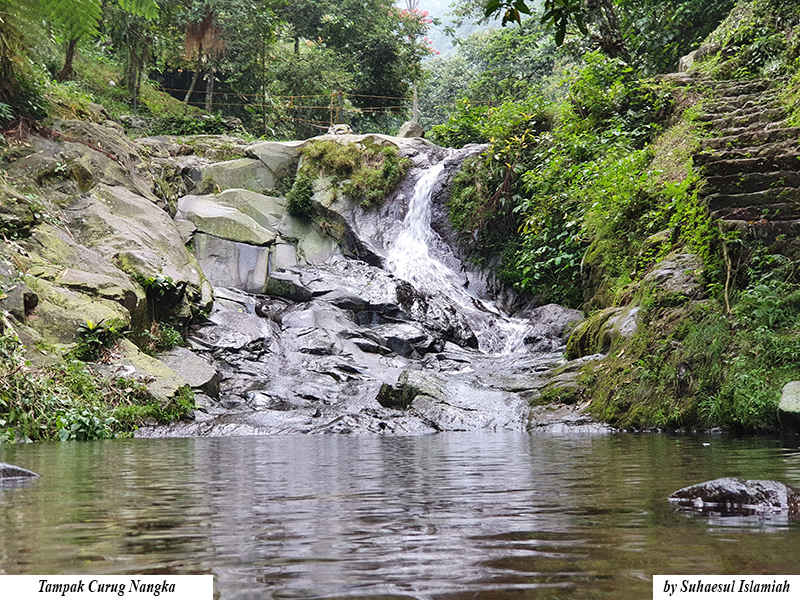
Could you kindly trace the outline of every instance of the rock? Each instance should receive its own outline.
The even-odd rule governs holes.
[[[107,256],[98,251],[77,243],[71,234],[46,222],[37,227],[25,244],[31,259],[30,274],[50,281],[60,286],[94,296],[114,301],[123,306],[134,319],[141,317],[145,310],[145,294],[143,289],[133,281],[130,275],[124,272],[109,261]]]
[[[193,334],[189,336],[189,341],[201,348],[208,349],[223,349],[236,351],[251,347],[261,350],[268,346],[273,336],[272,328],[267,320],[252,314],[225,309],[215,307],[207,323],[198,328]]]
[[[170,216],[155,204],[147,199],[119,186],[111,187],[100,184],[90,193],[75,201],[68,209],[69,228],[76,242],[97,252],[104,260],[134,278],[168,277],[178,286],[186,283],[186,292],[181,300],[184,306],[182,310],[175,309],[180,314],[207,309],[211,304],[213,297],[211,286],[204,276],[196,260],[186,249],[180,234]]]
[[[383,345],[388,347],[394,353],[407,357],[419,357],[431,352],[437,352],[443,349],[444,343],[437,340],[420,328],[410,323],[389,323],[373,327],[372,331],[384,341]]]
[[[440,294],[428,295],[422,294],[410,284],[395,277],[383,270],[358,261],[342,259],[332,259],[328,264],[300,266],[272,274],[267,284],[267,293],[299,301],[313,297],[326,298],[335,291],[335,301],[359,308],[361,324],[416,320],[437,339],[452,341],[457,344],[473,348],[477,348],[477,338],[467,319],[451,300]]]
[[[2,485],[3,480],[9,479],[26,478],[38,478],[39,475],[29,470],[10,464],[0,462],[0,485]]]
[[[548,304],[540,306],[525,308],[514,313],[515,318],[528,319],[532,323],[525,336],[525,343],[528,347],[529,351],[538,352],[554,351],[560,349],[566,341],[574,326],[585,318],[581,311],[565,308],[555,304]]]
[[[176,371],[160,360],[143,353],[130,341],[122,338],[114,349],[110,363],[106,365],[97,364],[97,368],[108,377],[124,377],[135,380],[145,385],[149,393],[160,402],[165,403],[171,399],[184,387],[188,385],[187,381]]]
[[[167,352],[160,354],[157,358],[183,378],[189,386],[196,390],[200,390],[212,398],[219,398],[220,377],[212,363],[205,358],[184,347],[177,347]]]
[[[783,388],[778,408],[778,412],[781,426],[784,430],[797,433],[800,432],[800,381],[790,381]]]
[[[719,51],[720,47],[719,44],[713,43],[715,44],[705,44],[679,59],[678,68],[679,72],[687,72],[691,70],[695,63]]]
[[[199,231],[226,240],[259,246],[273,244],[277,236],[277,232],[265,228],[249,216],[230,206],[218,203],[213,196],[186,196],[178,200],[176,219],[191,221]]]
[[[684,295],[688,298],[696,298],[702,296],[703,288],[697,277],[703,268],[702,261],[696,255],[685,253],[672,253],[654,266],[645,276],[642,281],[643,285],[652,285],[662,292]]]
[[[202,178],[199,193],[222,191],[233,188],[245,189],[260,193],[267,192],[276,188],[278,181],[275,175],[260,159],[243,158],[211,164],[200,169]]]
[[[310,300],[313,296],[312,292],[305,285],[299,273],[291,271],[284,271],[280,272],[271,273],[266,283],[265,293],[298,302],[302,302]]]
[[[246,152],[248,156],[259,159],[267,168],[272,173],[275,180],[279,181],[283,178],[293,174],[300,159],[300,152],[305,142],[260,142],[247,147]]]
[[[413,121],[407,121],[402,124],[396,136],[403,138],[407,138],[424,137],[424,130],[421,125],[417,122],[412,120]]]
[[[124,326],[131,325],[131,313],[118,303],[55,285],[46,280],[29,276],[25,278],[25,283],[35,293],[39,300],[38,304],[30,313],[26,321],[33,328],[49,343],[68,344],[76,341],[78,327],[89,319],[97,323],[102,321],[119,323]]]
[[[400,376],[395,386],[383,385],[376,400],[384,407],[404,409],[414,416],[418,417],[438,431],[512,430],[525,431],[529,411],[527,402],[513,394],[483,388],[479,385],[465,380],[446,378],[428,371],[406,370]]]
[[[35,309],[39,302],[38,295],[25,285],[20,283],[7,288],[5,291],[0,291],[0,311],[6,310],[15,318],[20,322],[24,322],[29,314]]]
[[[253,293],[264,293],[266,289],[267,273],[271,248],[264,246],[256,246],[223,239],[202,233],[197,233],[194,238],[194,248],[197,259],[205,274],[214,286],[230,287]]]
[[[768,480],[746,480],[731,478],[722,478],[679,489],[668,498],[671,502],[690,509],[715,512],[725,515],[745,515],[779,513],[785,513],[794,518],[800,517],[800,491],[782,483]]]
[[[567,357],[573,359],[595,354],[603,354],[609,351],[618,340],[631,338],[637,332],[639,307],[634,305],[625,307],[611,307],[597,312],[581,323],[574,329],[567,343]]]
[[[353,134],[353,131],[349,124],[333,124],[327,131],[327,135],[348,135]]]

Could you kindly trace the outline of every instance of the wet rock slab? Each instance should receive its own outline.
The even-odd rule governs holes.
[[[770,480],[745,480],[734,478],[721,478],[682,488],[669,496],[669,501],[685,509],[701,512],[709,512],[732,516],[742,516],[786,513],[791,518],[800,518],[800,490],[779,482]]]

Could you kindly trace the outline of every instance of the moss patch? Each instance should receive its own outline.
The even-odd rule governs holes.
[[[362,206],[367,207],[380,203],[388,196],[405,176],[411,166],[411,160],[401,156],[397,148],[392,145],[382,145],[368,139],[359,143],[342,143],[326,140],[320,140],[309,143],[302,150],[302,163],[301,168],[289,196],[296,198],[295,205],[302,206],[305,195],[306,178],[332,177],[335,185],[346,195],[361,202]]]

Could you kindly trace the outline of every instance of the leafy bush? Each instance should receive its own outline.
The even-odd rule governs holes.
[[[59,441],[84,441],[114,438],[115,419],[101,410],[93,410],[88,408],[80,409],[72,408],[61,414],[56,419],[57,433]]]
[[[461,147],[470,143],[487,143],[491,141],[516,138],[540,133],[550,128],[552,120],[547,103],[538,94],[521,101],[507,101],[496,107],[491,107],[484,105],[472,105],[468,100],[461,100],[456,104],[456,108],[445,123],[432,127],[430,136],[431,140],[440,145],[451,147]]]
[[[298,174],[291,189],[286,196],[288,202],[287,207],[289,214],[301,218],[310,218],[313,211],[312,197],[314,192],[313,187],[313,178],[308,175],[305,171],[298,172]]]
[[[136,344],[142,351],[148,354],[153,355],[170,350],[175,347],[186,345],[181,333],[169,323],[154,321],[149,328],[132,337]]]
[[[128,331],[126,324],[114,321],[101,321],[97,323],[89,320],[80,325],[77,331],[78,342],[71,352],[71,356],[79,360],[88,361],[93,361],[98,359],[104,349],[108,348]]]
[[[152,396],[142,384],[123,378],[112,380],[102,378],[86,364],[78,360],[69,359],[44,367],[34,367],[25,360],[24,349],[9,323],[4,323],[4,333],[0,335],[0,406],[0,442],[13,442],[62,439],[79,440],[101,439],[128,434],[147,421],[164,423],[186,417],[193,411],[193,394],[189,388],[182,389],[176,397],[164,404]]]

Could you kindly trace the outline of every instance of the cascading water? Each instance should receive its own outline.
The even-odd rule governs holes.
[[[430,294],[443,294],[455,303],[468,318],[479,341],[479,350],[488,353],[508,354],[525,351],[524,338],[531,324],[527,321],[509,317],[491,302],[476,297],[464,286],[464,278],[432,254],[431,249],[436,234],[431,227],[432,198],[434,189],[444,170],[446,159],[425,170],[416,183],[400,233],[388,251],[387,268],[397,276],[411,283],[421,291]]]

